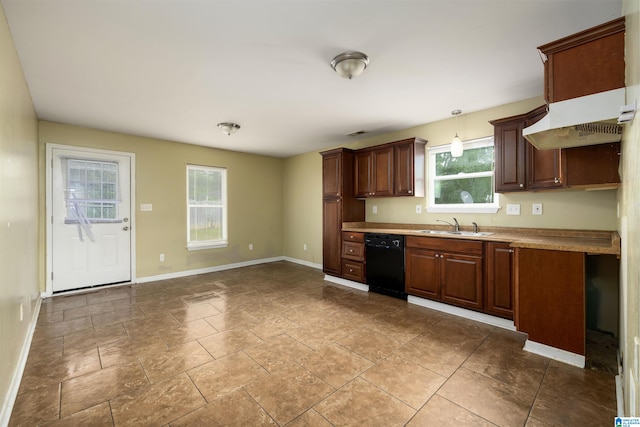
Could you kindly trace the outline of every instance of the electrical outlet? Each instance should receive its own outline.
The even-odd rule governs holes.
[[[422,210],[422,206],[421,205],[417,205],[416,204],[415,209],[416,214],[421,214]]]
[[[373,214],[377,214],[377,206],[373,205],[375,206],[372,206],[372,212]]]
[[[252,251],[253,249],[253,245],[251,242],[249,245],[249,250]]]
[[[543,214],[542,203],[533,203],[532,208],[532,214],[535,215],[541,215]]]
[[[307,251],[307,244],[304,244],[303,246],[303,250],[306,251]]]
[[[20,321],[22,322],[24,319],[24,305],[25,304],[21,303],[19,308],[20,314]]]
[[[159,258],[160,262],[164,262],[165,260],[165,254],[163,253],[162,252],[159,256]]]
[[[506,214],[509,215],[520,215],[520,204],[507,204]]]

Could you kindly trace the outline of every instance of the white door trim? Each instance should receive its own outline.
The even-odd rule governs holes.
[[[46,175],[45,193],[46,207],[45,225],[46,233],[46,283],[44,296],[49,297],[53,295],[53,283],[51,278],[52,266],[52,250],[53,244],[51,223],[53,214],[52,183],[52,173],[53,149],[80,151],[89,153],[126,156],[130,158],[131,173],[130,176],[130,190],[131,204],[130,225],[132,232],[130,237],[131,245],[130,259],[131,283],[136,282],[136,208],[136,194],[135,153],[123,152],[90,148],[85,147],[46,143],[46,161],[45,165]]]

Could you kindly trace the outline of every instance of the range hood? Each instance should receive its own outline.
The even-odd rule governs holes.
[[[524,129],[523,137],[539,150],[576,147],[621,141],[622,127],[617,122],[620,112],[620,107],[625,104],[625,87],[549,104],[547,115],[534,124]]]

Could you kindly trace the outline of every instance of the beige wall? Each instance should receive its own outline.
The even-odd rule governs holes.
[[[623,137],[621,167],[623,185],[619,193],[621,210],[621,216],[619,224],[620,233],[623,241],[623,250],[621,264],[621,290],[622,334],[620,347],[623,354],[624,365],[625,411],[626,416],[638,416],[640,412],[640,396],[638,388],[640,373],[632,371],[635,357],[640,357],[635,350],[634,338],[640,336],[640,188],[640,118],[638,113],[632,125],[625,126]],[[623,12],[626,16],[625,58],[626,68],[627,103],[632,103],[636,100],[640,100],[640,3],[636,0],[624,0],[623,5]],[[636,387],[635,413],[630,413],[630,381],[633,376]]]
[[[16,390],[10,390],[11,382],[18,368],[21,349],[28,338],[29,323],[39,298],[38,273],[40,265],[38,254],[38,202],[37,121],[28,90],[3,11],[0,6],[0,340],[0,424],[4,424],[1,416],[9,416],[4,410],[10,397]],[[24,309],[24,320],[20,322],[20,304]]]
[[[286,159],[284,165],[284,255],[309,263],[322,265],[322,193],[321,189],[322,181],[322,169],[321,156],[314,152]],[[307,251],[303,250],[306,243]]]
[[[69,145],[136,153],[136,221],[135,225],[137,278],[142,278],[267,258],[283,256],[283,159],[235,152],[91,129],[49,122],[39,122],[40,158],[44,159],[46,143]],[[186,164],[227,167],[228,195],[229,247],[190,252],[186,250]],[[141,212],[138,207],[142,202],[154,205],[152,212]],[[159,262],[159,253],[165,253],[165,262]],[[252,252],[247,248],[251,242],[255,248]],[[41,160],[41,171],[45,170],[44,160]],[[44,172],[41,177],[41,183],[44,187]],[[44,227],[44,215],[40,215]]]

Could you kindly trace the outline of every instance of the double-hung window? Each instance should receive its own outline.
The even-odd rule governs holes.
[[[194,250],[221,247],[227,246],[227,194],[226,169],[214,167],[187,165],[187,249]]]
[[[450,153],[450,145],[436,146],[428,150],[428,162],[429,180],[428,203],[427,209],[431,212],[444,212],[495,213],[499,208],[498,194],[495,193],[494,182],[494,145],[493,136],[464,142],[464,151],[462,157],[453,157]]]

